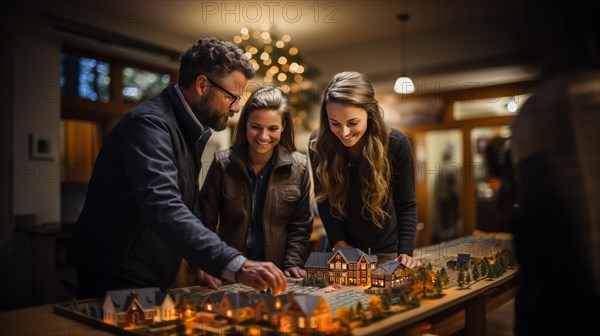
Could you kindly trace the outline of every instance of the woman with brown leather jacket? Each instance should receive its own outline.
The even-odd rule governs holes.
[[[309,252],[309,241],[312,230],[313,217],[310,206],[310,180],[307,156],[297,151],[294,142],[294,132],[287,97],[279,88],[267,86],[256,90],[242,109],[231,148],[216,153],[201,190],[200,204],[203,223],[218,234],[226,243],[242,252],[247,259],[272,262],[283,270],[285,275],[298,278],[307,276],[303,266]],[[213,287],[219,287],[221,281],[199,270],[196,279]]]

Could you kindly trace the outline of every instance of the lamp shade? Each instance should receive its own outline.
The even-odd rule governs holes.
[[[409,94],[414,92],[415,88],[413,82],[409,77],[405,76],[400,76],[396,81],[394,87],[394,91],[399,94]]]

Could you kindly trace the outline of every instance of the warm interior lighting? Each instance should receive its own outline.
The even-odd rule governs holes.
[[[402,13],[397,16],[398,20],[400,20],[402,25],[401,30],[401,51],[402,55],[401,64],[401,75],[396,81],[394,87],[394,92],[401,94],[409,94],[415,92],[415,87],[412,80],[408,77],[406,67],[407,54],[406,31],[406,23],[409,19],[410,15],[406,13]]]
[[[518,106],[517,102],[516,102],[514,97],[513,97],[510,102],[506,105],[506,107],[508,111],[513,113],[517,111]]]
[[[319,100],[319,93],[315,90],[310,89],[312,85],[311,81],[318,76],[319,72],[316,68],[306,63],[298,46],[292,45],[292,37],[288,34],[279,35],[269,24],[263,24],[258,31],[248,27],[240,28],[240,34],[234,36],[233,40],[244,50],[246,56],[250,61],[256,73],[256,81],[262,79],[264,84],[279,86],[287,93],[294,93],[289,95],[289,99],[292,106],[292,120],[295,125],[310,129],[314,128],[310,112],[315,102]]]
[[[291,38],[289,34],[284,34],[280,40],[276,33],[270,31],[271,27],[267,23],[261,26],[262,31],[254,31],[244,26],[240,31],[241,35],[236,35],[233,39],[245,52],[246,57],[250,59],[255,70],[259,76],[263,76],[265,82],[280,84],[278,85],[287,84],[292,85],[295,83],[300,84],[303,80],[316,75],[315,69],[310,69],[313,71],[307,72],[308,66],[304,63],[298,47],[290,45]],[[274,66],[276,63],[279,67]]]
[[[415,90],[413,82],[409,77],[405,76],[400,76],[396,81],[394,87],[394,91],[397,93],[402,94],[406,94],[413,93]]]

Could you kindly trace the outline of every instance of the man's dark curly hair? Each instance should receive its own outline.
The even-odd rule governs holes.
[[[180,60],[179,78],[178,83],[181,87],[189,88],[199,75],[203,74],[215,80],[218,80],[236,70],[240,71],[249,79],[253,78],[255,72],[249,59],[244,55],[243,51],[235,43],[228,41],[220,40],[216,38],[204,38],[200,40],[181,55]]]

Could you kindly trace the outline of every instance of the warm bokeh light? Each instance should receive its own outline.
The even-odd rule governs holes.
[[[312,89],[311,79],[316,77],[318,72],[304,62],[299,48],[291,44],[292,38],[289,34],[279,35],[273,26],[263,23],[258,31],[248,27],[240,28],[240,34],[234,36],[232,40],[245,51],[245,55],[251,62],[256,74],[255,80],[262,80],[265,85],[275,85],[280,87],[289,97],[292,106],[293,120],[295,125],[308,128],[311,124],[311,114],[306,112],[311,110],[313,105],[319,99],[317,91]]]

